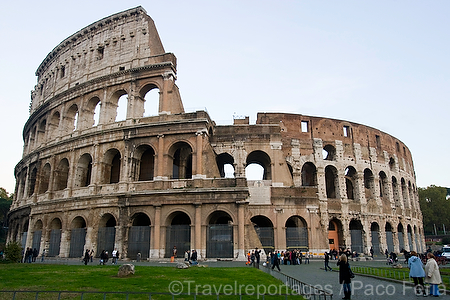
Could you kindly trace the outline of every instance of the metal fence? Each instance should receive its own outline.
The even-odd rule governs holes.
[[[0,299],[5,300],[29,300],[33,299],[50,300],[73,299],[88,300],[96,300],[100,299],[107,300],[135,300],[139,299],[158,300],[209,300],[213,299],[222,300],[229,300],[233,299],[246,300],[254,299],[269,300],[282,300],[293,299],[293,296],[288,294],[259,294],[255,293],[251,294],[237,294],[215,293],[210,294],[184,293],[177,294],[167,293],[128,292],[97,292],[65,291],[0,291]],[[312,299],[326,299],[324,298],[309,298]]]
[[[271,269],[268,264],[266,267],[260,267],[265,272],[282,281],[285,285],[289,287],[293,290],[293,294],[300,295],[307,299],[320,300],[332,300],[333,294],[320,289],[314,286],[300,281],[294,278],[276,270]]]
[[[409,268],[393,269],[387,269],[365,266],[352,266],[351,269],[356,273],[386,278],[389,278],[397,280],[407,281],[411,281],[409,275]],[[444,284],[448,284],[450,281],[450,276],[446,275],[441,275]]]

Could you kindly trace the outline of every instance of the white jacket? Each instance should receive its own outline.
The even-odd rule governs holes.
[[[437,263],[434,258],[429,258],[425,266],[425,271],[426,275],[425,280],[426,283],[434,284],[438,284],[442,283],[441,276],[439,270],[439,268]]]

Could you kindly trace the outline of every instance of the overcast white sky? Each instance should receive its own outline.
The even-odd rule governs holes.
[[[406,144],[413,154],[418,186],[425,187],[431,185],[449,186],[450,160],[447,156],[450,150],[450,141],[448,121],[450,86],[450,1],[312,1],[161,1],[117,1],[113,0],[103,1],[29,1],[18,0],[0,4],[0,106],[1,145],[0,152],[0,186],[11,192],[15,191],[14,167],[21,160],[23,142],[22,131],[29,114],[30,92],[36,83],[35,71],[47,54],[68,36],[96,21],[112,14],[141,5],[154,20],[166,51],[174,53],[178,60],[178,84],[186,111],[206,108],[212,118],[219,124],[232,124],[233,115],[249,116],[251,124],[255,122],[257,112],[285,112],[342,119],[375,127],[398,138]]]

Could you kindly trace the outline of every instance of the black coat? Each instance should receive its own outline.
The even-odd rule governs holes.
[[[337,264],[339,267],[339,282],[340,284],[347,283],[351,283],[350,272],[350,267],[348,263],[344,263],[343,261],[338,261]]]

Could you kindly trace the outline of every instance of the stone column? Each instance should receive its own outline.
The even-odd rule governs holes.
[[[243,260],[245,259],[245,205],[249,202],[245,201],[239,201],[238,203],[237,201],[238,209],[238,249],[236,249],[238,253],[237,257]]]
[[[86,230],[85,244],[85,248],[90,250],[93,249],[93,240],[92,242],[93,236],[93,227],[87,227]]]
[[[202,167],[202,162],[203,142],[203,132],[201,131],[197,131],[196,134],[196,168],[194,178],[204,178]]]
[[[160,234],[161,210],[161,206],[160,205],[156,206],[155,205],[154,230],[154,237],[152,238],[153,242],[153,249],[151,249],[151,257],[154,258],[159,258],[160,256],[160,239],[161,235]]]
[[[392,251],[398,253],[400,251],[399,247],[399,243],[398,238],[397,231],[392,228],[392,233],[393,239],[394,251]]]
[[[155,176],[154,180],[163,180],[165,174],[164,173],[164,135],[162,134],[160,134],[156,137],[158,137],[158,141],[157,158],[156,176]]]
[[[123,249],[124,235],[124,229],[127,227],[121,226],[115,226],[116,231],[114,247],[116,250],[118,249],[120,255],[122,255],[123,254],[121,250]]]
[[[201,247],[202,240],[201,229],[201,213],[202,207],[201,203],[196,203],[195,206],[195,217],[194,234],[195,232],[194,239],[194,250],[195,248],[199,256],[199,254]]]
[[[59,256],[60,257],[62,258],[69,257],[70,241],[71,234],[71,230],[69,229],[61,229],[60,249]]]

